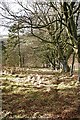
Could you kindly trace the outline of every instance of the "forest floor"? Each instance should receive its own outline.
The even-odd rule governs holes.
[[[6,120],[14,120],[24,118],[25,120],[28,118],[31,120],[31,119],[36,118],[36,120],[41,119],[43,119],[48,120],[46,119],[55,120],[72,120],[70,119],[77,120],[75,119],[79,120],[80,118],[80,85],[77,80],[77,75],[76,71],[72,77],[69,76],[69,73],[63,74],[65,73],[56,72],[48,70],[41,70],[37,69],[39,70],[28,70],[25,74],[21,73],[2,75],[0,77],[0,82],[1,86],[0,87],[2,91],[2,112],[0,113],[2,117],[2,118],[6,118]]]

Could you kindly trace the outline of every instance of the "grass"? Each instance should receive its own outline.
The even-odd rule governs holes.
[[[43,116],[43,117],[47,115],[53,117],[58,115],[59,116],[63,115],[63,111],[68,110],[70,114],[71,111],[69,111],[71,107],[74,111],[74,107],[76,110],[80,104],[80,97],[79,90],[80,92],[80,87],[75,85],[76,81],[75,76],[72,78],[67,79],[68,75],[65,80],[65,76],[67,76],[63,74],[63,75],[59,73],[58,76],[59,83],[55,83],[57,82],[53,83],[53,81],[51,87],[50,91],[46,91],[47,87],[50,87],[47,85],[42,88],[35,88],[30,82],[26,82],[25,85],[22,81],[22,83],[14,81],[8,80],[8,76],[6,80],[2,81],[2,86],[1,88],[3,92],[3,97],[2,95],[3,101],[3,108],[2,106],[3,111],[9,112],[12,114],[8,116],[8,119],[10,119],[10,117],[16,118],[20,118],[21,116],[26,117],[30,117],[30,118],[34,116],[38,111],[39,116]],[[53,74],[52,78],[54,77],[56,80],[56,74],[58,73],[55,73],[55,77]],[[63,76],[63,79],[60,80],[61,76]],[[62,88],[61,85],[60,85],[63,81]],[[56,86],[57,87],[54,87],[54,83]],[[52,79],[50,78],[50,80],[54,80]],[[70,117],[72,116],[71,114]],[[63,119],[65,120],[65,118]],[[58,87],[59,86],[61,87]],[[72,87],[69,87],[70,86]]]

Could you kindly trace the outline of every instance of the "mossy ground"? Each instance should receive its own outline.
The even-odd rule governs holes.
[[[47,78],[51,81],[52,81],[51,84],[43,86],[39,88],[33,84],[29,81],[25,82],[25,79],[24,82],[15,81],[11,80],[12,79],[16,79],[16,76],[2,76],[1,78],[2,86],[1,84],[2,96],[2,116],[3,116],[9,112],[9,115],[7,116],[8,120],[11,118],[19,118],[25,118],[30,117],[28,118],[34,117],[38,117],[43,118],[50,117],[55,119],[56,117],[60,117],[60,118],[65,120],[72,117],[75,117],[75,113],[77,118],[79,116],[80,104],[80,86],[77,82],[77,76],[75,72],[75,75],[73,77],[69,77],[69,74],[52,73],[50,77]],[[50,88],[49,91],[46,89]],[[24,77],[20,78],[23,79]],[[46,72],[45,74],[47,75]],[[8,79],[9,77],[10,79]],[[57,83],[56,81],[57,79]],[[44,76],[44,73],[43,74]],[[66,111],[68,112],[65,112]]]

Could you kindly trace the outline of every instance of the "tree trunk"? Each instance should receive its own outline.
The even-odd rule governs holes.
[[[67,63],[67,71],[65,72],[70,72],[70,68]]]
[[[22,67],[26,66],[25,65],[25,57],[23,53],[22,62],[23,62]]]
[[[63,68],[63,72],[70,72],[70,69],[68,65],[66,60],[63,60],[62,62]]]
[[[20,44],[18,45],[19,51],[19,67],[22,67],[22,63],[21,56],[20,48]]]
[[[74,75],[73,74],[73,71],[75,58],[75,53],[73,53],[72,64],[70,72],[70,76]]]
[[[78,42],[78,79],[80,83],[80,39]]]
[[[52,64],[53,69],[55,70],[56,65],[55,62],[55,57],[54,60]]]
[[[19,67],[22,67],[22,63],[21,54],[20,41],[20,39],[19,28],[17,32],[18,32],[18,49],[19,61]],[[18,24],[18,29],[19,27],[19,22]]]

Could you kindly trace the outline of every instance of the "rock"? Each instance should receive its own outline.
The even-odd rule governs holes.
[[[75,84],[76,88],[77,87],[79,86],[80,88],[80,82],[78,80]]]
[[[17,77],[19,77],[19,75],[14,76]]]
[[[46,92],[50,92],[51,90],[51,88],[49,87],[47,87]]]
[[[37,118],[41,115],[39,114],[41,113],[37,112],[33,114],[33,118]]]
[[[64,89],[65,85],[64,82],[62,82],[58,85],[57,89]]]
[[[39,84],[41,85],[37,85],[36,87],[41,89],[42,88],[44,87],[43,84]]]
[[[51,118],[52,116],[52,114],[47,114],[47,113],[43,115],[43,118]]]

